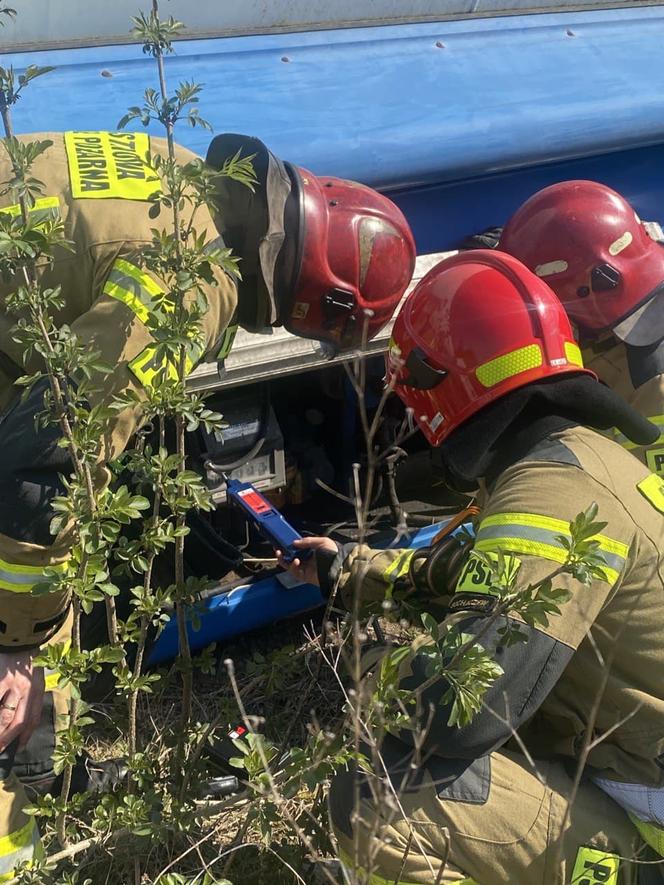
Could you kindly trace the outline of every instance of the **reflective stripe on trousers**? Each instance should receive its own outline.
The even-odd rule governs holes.
[[[0,838],[0,883],[11,880],[14,876],[14,870],[19,864],[42,856],[42,846],[36,821],[32,816],[23,827],[16,831]]]
[[[389,879],[383,877],[377,873],[372,872],[367,875],[361,867],[355,867],[356,875],[352,876],[353,864],[352,859],[343,849],[339,849],[338,854],[345,880],[350,885],[354,885],[359,874],[364,885],[393,885],[394,881],[394,876]],[[414,883],[409,883],[406,879],[399,878],[399,885],[414,885]],[[473,885],[471,879],[462,880],[469,885]]]

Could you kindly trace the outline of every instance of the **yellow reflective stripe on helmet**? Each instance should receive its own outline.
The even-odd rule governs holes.
[[[104,286],[103,293],[122,302],[145,324],[158,306],[169,313],[173,311],[173,304],[164,298],[164,291],[150,276],[138,267],[123,259],[116,259]]]
[[[566,341],[564,347],[565,355],[569,363],[582,367],[584,365],[581,351],[578,345],[573,342]]]
[[[499,550],[532,555],[548,559],[561,564],[567,560],[567,551],[558,536],[571,540],[569,522],[535,514],[514,512],[497,514],[487,517],[481,521],[474,548],[480,551],[494,551]],[[598,533],[591,539],[598,543],[598,552],[604,560],[603,570],[609,583],[615,583],[624,567],[629,550],[628,545]]]
[[[134,132],[78,131],[67,131],[64,135],[72,197],[76,199],[99,199],[109,198],[147,201],[159,188],[159,181],[154,171],[146,165],[145,158],[150,146],[149,136],[145,133]]]
[[[506,379],[542,365],[543,358],[540,346],[535,343],[515,350],[491,360],[478,367],[475,373],[477,378],[484,387],[491,387]]]
[[[628,811],[628,816],[642,838],[659,856],[664,857],[664,828],[661,827],[651,822],[644,822],[632,813]]]
[[[350,877],[352,871],[361,878],[363,885],[393,885],[396,880],[395,875],[390,876],[386,878],[374,872],[367,874],[362,867],[354,866],[351,856],[347,852],[340,848],[338,854],[339,860]],[[417,885],[417,883],[413,883],[399,875],[398,877],[399,885]]]
[[[30,817],[25,825],[18,830],[0,838],[0,882],[9,881],[14,875],[14,870],[20,863],[32,860],[40,854],[39,848],[41,842],[37,825],[34,817]]]
[[[581,846],[578,851],[569,885],[610,885],[618,885],[618,873],[620,865],[620,859],[618,855],[601,850],[585,846]]]
[[[53,197],[46,197],[37,199],[32,207],[29,208],[29,214],[30,220],[36,223],[37,225],[48,218],[58,218],[60,214],[60,209],[59,198],[55,196]],[[21,208],[20,204],[15,204],[9,206],[0,208],[0,214],[6,214],[12,217],[17,217],[21,215]]]
[[[48,580],[44,566],[27,566],[10,563],[0,559],[0,588],[17,593],[29,593],[38,584]],[[47,567],[58,571],[64,572],[68,566],[65,562]]]

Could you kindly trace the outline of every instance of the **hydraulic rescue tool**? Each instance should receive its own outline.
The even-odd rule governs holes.
[[[255,527],[269,542],[274,548],[282,552],[284,561],[291,562],[296,558],[306,559],[311,556],[311,550],[299,550],[294,547],[294,541],[301,539],[301,535],[292,527],[275,507],[250,483],[228,477],[226,489],[228,500],[243,511],[245,515]]]

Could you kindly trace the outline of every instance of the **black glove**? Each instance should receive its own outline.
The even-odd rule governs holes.
[[[503,228],[495,226],[486,229],[480,233],[470,235],[464,238],[458,246],[458,249],[462,251],[476,249],[493,249],[498,247]]]

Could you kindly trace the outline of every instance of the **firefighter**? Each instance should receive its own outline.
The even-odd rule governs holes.
[[[387,198],[362,185],[335,178],[320,177],[277,158],[257,139],[223,134],[211,141],[206,162],[218,171],[237,154],[252,156],[258,181],[254,190],[222,176],[219,180],[216,218],[199,209],[193,225],[209,242],[229,246],[241,260],[242,280],[231,278],[215,267],[213,281],[201,287],[208,303],[202,321],[203,352],[190,354],[189,369],[200,359],[221,360],[228,354],[237,324],[251,331],[281,324],[297,335],[320,339],[337,348],[355,348],[387,322],[410,281],[416,256],[412,235],[400,210]],[[17,861],[31,858],[39,840],[36,823],[21,810],[27,803],[16,773],[38,779],[50,772],[54,721],[62,723],[66,708],[62,691],[48,692],[45,709],[47,723],[28,740],[39,722],[45,674],[31,664],[33,655],[44,643],[68,640],[70,599],[66,594],[31,595],[31,588],[43,580],[45,567],[60,568],[68,556],[67,535],[50,536],[51,500],[63,491],[62,478],[72,473],[67,449],[58,446],[59,426],[36,426],[35,414],[42,410],[47,382],[38,382],[24,401],[17,396],[16,379],[40,366],[26,357],[10,332],[17,319],[0,306],[0,439],[3,452],[0,471],[0,877],[9,877]],[[98,351],[104,363],[116,367],[101,383],[92,405],[131,390],[140,399],[155,380],[155,343],[147,324],[164,285],[141,265],[136,252],[151,242],[155,220],[149,213],[157,182],[146,162],[147,151],[167,157],[166,142],[143,133],[82,131],[18,137],[21,142],[47,138],[52,144],[35,160],[31,174],[43,184],[43,193],[31,211],[34,223],[48,215],[60,216],[75,250],[58,252],[52,267],[39,267],[40,283],[46,287],[61,286],[65,303],[55,322],[68,324],[81,342]],[[103,445],[98,482],[110,481],[105,464],[122,452],[142,420],[140,405],[123,409],[110,423]],[[0,155],[0,181],[7,182],[13,176],[9,159]],[[194,154],[178,146],[176,159],[183,164],[197,160]],[[6,193],[0,200],[0,212],[19,214]],[[0,305],[19,282],[10,279],[2,285]],[[54,689],[58,674],[46,674],[47,688]]]
[[[640,447],[616,432],[615,438],[634,453],[655,473],[664,476],[664,250],[658,239],[663,235],[658,224],[641,222],[634,210],[622,196],[604,185],[590,181],[565,181],[542,189],[527,200],[509,220],[501,235],[499,248],[514,255],[548,283],[560,299],[577,329],[587,366],[630,402],[632,406],[658,426],[662,434],[652,447]]]
[[[300,578],[318,582],[328,593],[337,588],[347,606],[359,594],[361,605],[379,604],[399,591],[421,599],[449,596],[442,628],[480,636],[479,644],[493,653],[503,672],[485,695],[481,710],[468,726],[449,725],[451,702],[444,677],[431,683],[419,639],[402,665],[400,686],[418,699],[419,735],[405,731],[386,737],[380,752],[386,771],[378,775],[395,789],[390,802],[376,800],[375,784],[354,770],[338,775],[331,787],[330,809],[342,863],[355,856],[373,883],[473,882],[482,885],[565,885],[569,883],[632,885],[657,875],[657,866],[640,867],[629,860],[650,850],[641,839],[664,851],[664,775],[660,762],[664,748],[664,482],[619,445],[598,432],[615,425],[633,441],[648,445],[658,431],[585,367],[567,315],[548,285],[511,256],[498,251],[478,250],[458,254],[435,267],[408,297],[396,321],[389,350],[387,377],[432,446],[439,446],[449,472],[461,484],[480,481],[488,491],[472,548],[452,586],[424,568],[413,550],[374,551],[364,546],[339,547],[327,538],[307,538],[296,543],[317,555],[290,566]],[[565,572],[555,578],[554,587],[570,590],[570,598],[545,626],[533,626],[514,616],[491,621],[497,594],[485,557],[513,576],[515,589],[524,589],[552,574],[566,560],[571,520],[595,501],[602,527],[594,537],[604,564],[587,587]],[[579,754],[591,739],[585,772],[567,819]],[[503,644],[499,631],[510,624],[522,632],[525,642]],[[359,778],[359,807],[354,807],[353,778]]]

